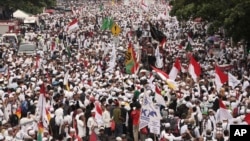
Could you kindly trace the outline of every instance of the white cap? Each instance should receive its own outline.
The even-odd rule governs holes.
[[[75,129],[74,128],[70,128],[70,132],[75,132]]]
[[[116,137],[116,141],[122,141],[122,138],[120,137]]]
[[[35,135],[35,131],[33,130],[31,130],[27,133],[30,135]]]
[[[146,138],[148,139],[145,139],[145,141],[152,141],[154,140],[150,138]]]
[[[246,113],[250,113],[250,109],[248,109],[247,108]]]
[[[166,123],[163,125],[167,128],[171,127],[170,126],[170,123]]]
[[[125,105],[125,102],[123,101],[122,100],[121,105]]]

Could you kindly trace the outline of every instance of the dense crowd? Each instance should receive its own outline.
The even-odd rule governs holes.
[[[211,141],[229,141],[229,125],[236,124],[248,124],[246,116],[250,113],[249,88],[249,62],[241,43],[234,44],[219,31],[212,36],[207,34],[208,23],[201,21],[190,21],[186,23],[179,23],[176,18],[169,16],[170,5],[163,3],[147,3],[149,10],[143,9],[140,2],[127,2],[121,3],[110,2],[96,3],[89,2],[80,7],[74,7],[71,13],[57,13],[49,15],[40,16],[38,27],[22,30],[23,37],[21,42],[31,42],[37,45],[36,55],[31,56],[27,55],[17,56],[17,48],[1,47],[0,102],[0,127],[1,131],[0,140],[14,141],[23,141],[38,140],[40,123],[43,124],[42,140],[47,141],[57,140],[74,141],[98,140],[103,141],[113,140],[122,141],[130,140],[135,141],[149,141],[153,140],[170,141],[176,140],[185,141],[196,141],[200,140]],[[143,106],[142,100],[144,95],[148,95],[156,105],[160,106],[161,120],[160,134],[153,134],[148,127],[139,128],[141,110]],[[176,88],[170,87],[151,67],[160,63],[154,53],[159,46],[163,65],[159,68],[168,75],[177,57],[181,63],[181,69],[175,79]],[[218,89],[215,83],[215,74],[214,69],[217,64],[225,73],[230,72],[240,82],[233,86],[226,82]],[[126,73],[126,53],[130,42],[135,50],[140,67],[138,72],[131,74]],[[120,27],[122,32],[114,38],[110,30],[102,30],[103,20],[108,17],[112,18]],[[189,60],[190,54],[201,65],[201,74],[197,80],[193,80],[192,76],[188,73]],[[151,37],[150,23],[166,36],[166,41],[163,45]],[[161,96],[164,100],[164,104],[158,103],[155,97],[157,92],[149,86],[150,82],[159,88]],[[67,26],[73,19],[78,19],[78,29],[68,33]],[[218,117],[218,110],[224,106],[231,115]],[[41,112],[41,94],[46,100],[42,105],[47,109],[45,113]],[[192,41],[192,48],[185,47]],[[115,63],[111,61],[113,57],[115,52]]]

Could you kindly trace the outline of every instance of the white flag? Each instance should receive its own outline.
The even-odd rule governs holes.
[[[241,83],[240,80],[239,80],[234,76],[230,73],[228,73],[228,85],[232,87],[234,89],[237,85]]]
[[[113,72],[116,64],[116,50],[115,46],[113,46],[111,54],[110,59],[108,66],[109,66],[106,71],[109,72]]]

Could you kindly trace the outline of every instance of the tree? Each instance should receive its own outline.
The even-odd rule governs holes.
[[[41,13],[44,7],[51,7],[55,6],[56,2],[56,0],[0,0],[0,5],[8,9],[13,9],[15,10],[20,9],[28,13],[35,14]]]
[[[210,24],[209,28],[210,32],[213,28],[213,30],[217,30],[220,28],[224,28],[226,32],[226,36],[233,37],[234,41],[238,41],[242,39],[249,41],[250,41],[250,19],[249,21],[250,15],[250,0],[173,0],[169,3],[171,3],[173,7],[171,13],[170,11],[170,15],[175,16],[176,16],[178,20],[183,21],[192,20],[198,17],[202,18],[202,19]]]

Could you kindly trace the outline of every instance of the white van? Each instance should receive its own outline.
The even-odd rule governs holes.
[[[14,33],[5,33],[7,34],[3,34],[2,37],[4,42],[13,41],[16,43],[18,43],[18,38],[16,34]]]
[[[14,33],[5,33],[7,34],[3,34],[2,37],[2,42],[1,40],[2,44],[6,44],[4,45],[8,46],[12,43],[14,43],[18,44],[18,38],[16,34]]]

